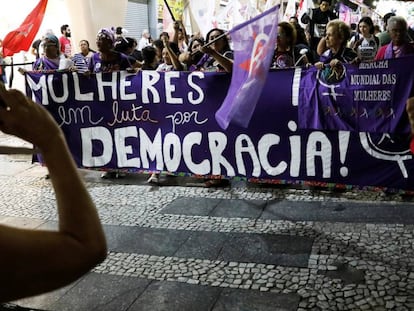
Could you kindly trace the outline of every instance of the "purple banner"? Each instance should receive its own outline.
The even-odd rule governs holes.
[[[409,57],[369,63],[362,63],[358,66],[350,65],[344,65],[342,69],[333,71],[330,67],[321,70],[311,69],[303,72],[300,84],[299,99],[299,127],[309,129],[332,130],[342,130],[359,132],[382,133],[397,133],[410,134],[410,129],[406,120],[405,104],[408,97],[413,94],[414,72],[414,57]]]
[[[300,181],[315,181],[362,186],[380,186],[404,189],[414,189],[414,162],[408,148],[408,135],[401,136],[340,131],[315,131],[298,128],[298,88],[302,72],[306,78],[306,72],[298,68],[270,72],[247,129],[232,123],[224,132],[215,119],[215,114],[226,96],[230,81],[230,75],[221,73],[143,71],[136,75],[123,72],[93,75],[89,78],[73,73],[46,74],[28,73],[27,83],[38,103],[43,104],[53,115],[64,132],[74,157],[79,167],[105,169],[123,169],[131,171],[152,170],[161,170],[201,175],[208,174],[277,180]]]

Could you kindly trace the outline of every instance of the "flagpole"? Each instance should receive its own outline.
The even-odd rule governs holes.
[[[11,62],[10,67],[11,65],[11,71],[9,79],[9,88],[12,88],[12,85],[14,77],[14,71],[13,56],[11,56]]]
[[[239,27],[244,24],[255,20],[266,14],[275,8],[276,8],[276,6],[255,17],[246,22],[241,24],[226,32],[225,32],[214,39],[213,40],[206,43],[202,46],[202,48],[206,47],[210,45],[228,35],[235,30],[235,28]],[[196,51],[191,53],[191,55],[193,55],[198,52],[198,50]],[[206,39],[208,39],[207,37]]]
[[[170,7],[167,1],[168,0],[164,0],[164,2],[168,10],[170,15],[171,15],[172,20],[175,22],[176,20]]]
[[[228,31],[220,35],[214,39],[206,43],[202,46],[200,47],[202,48],[206,47],[212,44],[226,36],[231,32]],[[194,51],[190,54],[193,55],[195,54],[200,51],[197,50],[195,51]]]

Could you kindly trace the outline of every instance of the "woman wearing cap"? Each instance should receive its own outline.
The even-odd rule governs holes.
[[[94,53],[89,64],[89,71],[92,73],[106,72],[110,72],[122,70],[125,70],[132,67],[127,55],[121,53],[114,50],[115,36],[114,32],[110,29],[104,28],[98,32],[97,36],[96,41],[98,52]]]
[[[60,54],[59,40],[55,35],[49,34],[43,39],[44,55],[40,57],[34,62],[33,66],[33,70],[55,70],[59,69],[59,64],[61,59]]]

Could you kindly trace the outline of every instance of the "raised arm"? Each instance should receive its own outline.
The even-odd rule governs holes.
[[[69,150],[62,132],[48,112],[41,106],[30,100],[19,91],[15,90],[8,91],[0,83],[0,130],[8,134],[17,136],[34,144],[40,149],[48,168],[51,179],[56,195],[59,226],[57,231],[31,230],[0,226],[0,273],[3,284],[8,284],[0,289],[0,301],[8,301],[49,291],[66,285],[80,277],[106,258],[106,241],[95,206],[78,172]]]
[[[189,42],[188,35],[187,35],[185,26],[184,25],[182,21],[179,21],[179,23],[180,23],[183,36],[185,44],[187,44],[188,46]]]
[[[326,43],[326,37],[322,37],[319,42],[317,46],[317,50],[316,51],[319,56],[321,55],[328,49]]]
[[[178,36],[180,25],[178,21],[175,21],[173,25],[174,33],[172,41],[173,42],[178,45],[179,44],[179,40]]]
[[[171,48],[170,44],[167,38],[164,37],[163,40],[164,47],[166,48],[169,56],[174,67],[174,70],[179,71],[183,70],[183,66],[180,62],[178,57]]]
[[[233,60],[227,57],[226,57],[209,46],[203,46],[201,47],[200,48],[201,52],[205,53],[211,56],[223,67],[226,72],[231,73],[233,68]]]

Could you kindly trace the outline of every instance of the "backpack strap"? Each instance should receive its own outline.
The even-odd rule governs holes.
[[[380,42],[378,37],[374,35],[374,39],[376,43],[378,48],[380,47]]]

